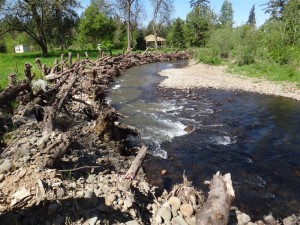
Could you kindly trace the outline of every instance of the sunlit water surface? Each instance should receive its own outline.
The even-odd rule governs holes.
[[[162,186],[168,189],[174,184],[182,181],[183,171],[197,188],[207,190],[202,181],[211,179],[212,175],[218,171],[225,173],[231,172],[236,196],[233,204],[244,210],[255,218],[259,218],[272,212],[274,216],[283,218],[291,214],[300,212],[300,103],[292,99],[241,92],[233,92],[211,89],[192,90],[190,93],[172,89],[164,90],[158,89],[158,84],[163,78],[156,73],[163,69],[186,66],[187,61],[149,64],[132,68],[126,71],[110,88],[108,100],[122,114],[130,116],[122,121],[137,127],[142,131],[141,140],[133,140],[134,143],[143,142],[149,146],[151,155],[146,159],[145,165],[148,178],[153,184]],[[193,132],[189,133],[184,130],[187,126],[195,128]],[[167,169],[167,175],[163,177],[160,174],[163,169]]]

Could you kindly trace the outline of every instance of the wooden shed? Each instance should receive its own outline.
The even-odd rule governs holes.
[[[155,35],[151,34],[152,35],[149,35],[144,38],[146,42],[147,47],[154,47],[155,45]],[[164,47],[166,44],[166,39],[165,39],[161,37],[157,36],[157,41],[158,47]]]
[[[15,46],[15,53],[19,53],[30,52],[30,46],[26,44],[23,44]]]

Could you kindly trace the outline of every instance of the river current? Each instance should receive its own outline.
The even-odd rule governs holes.
[[[145,162],[147,177],[151,183],[168,189],[173,185],[182,181],[182,174],[185,173],[192,182],[194,186],[203,190],[208,190],[203,181],[211,179],[213,174],[219,171],[224,174],[231,173],[236,196],[233,204],[250,215],[254,218],[261,219],[263,215],[271,213],[278,218],[283,218],[294,213],[300,213],[300,102],[286,98],[262,95],[253,93],[207,89],[185,91],[158,88],[158,84],[165,79],[157,74],[162,69],[182,67],[187,65],[187,61],[178,61],[176,62],[158,63],[139,66],[128,70],[111,86],[108,96],[108,100],[113,107],[123,114],[129,116],[122,122],[138,127],[142,132],[140,140],[132,139],[132,144],[145,143],[150,147],[149,154]],[[161,170],[167,170],[166,176],[161,176]],[[188,126],[192,132],[186,132]]]

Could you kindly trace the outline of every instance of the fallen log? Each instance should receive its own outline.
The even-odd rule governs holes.
[[[206,183],[210,184],[210,190],[209,195],[207,200],[199,211],[196,216],[196,225],[226,225],[228,222],[228,218],[232,200],[235,196],[234,191],[232,185],[231,177],[230,173],[226,174],[223,176],[218,172],[214,175],[212,180]]]
[[[137,174],[139,170],[146,155],[147,151],[147,147],[144,145],[143,144],[141,148],[140,148],[138,153],[136,157],[132,163],[129,169],[125,175],[124,174],[124,179],[128,179],[133,180]]]
[[[4,91],[0,93],[0,107],[8,104],[12,101],[16,99],[16,98],[19,94],[21,92],[25,90],[30,90],[30,86],[28,82],[24,82],[17,85],[13,86],[11,86],[7,87]]]

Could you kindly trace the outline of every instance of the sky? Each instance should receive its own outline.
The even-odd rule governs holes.
[[[249,13],[253,5],[255,4],[256,22],[257,26],[261,26],[269,16],[265,14],[263,10],[264,6],[260,6],[266,3],[270,0],[229,0],[232,4],[234,12],[234,16],[235,26],[238,26],[246,23],[248,19]],[[173,14],[173,18],[181,17],[184,21],[187,15],[191,10],[189,3],[189,0],[174,0],[174,5],[175,11]],[[222,0],[210,0],[212,10],[219,15],[221,7],[224,1]],[[141,0],[143,3],[145,9],[150,9],[145,12],[149,15],[147,17],[143,23],[146,24],[151,20],[151,7],[150,0]],[[89,5],[90,1],[88,0],[81,0],[81,2],[83,9]]]

